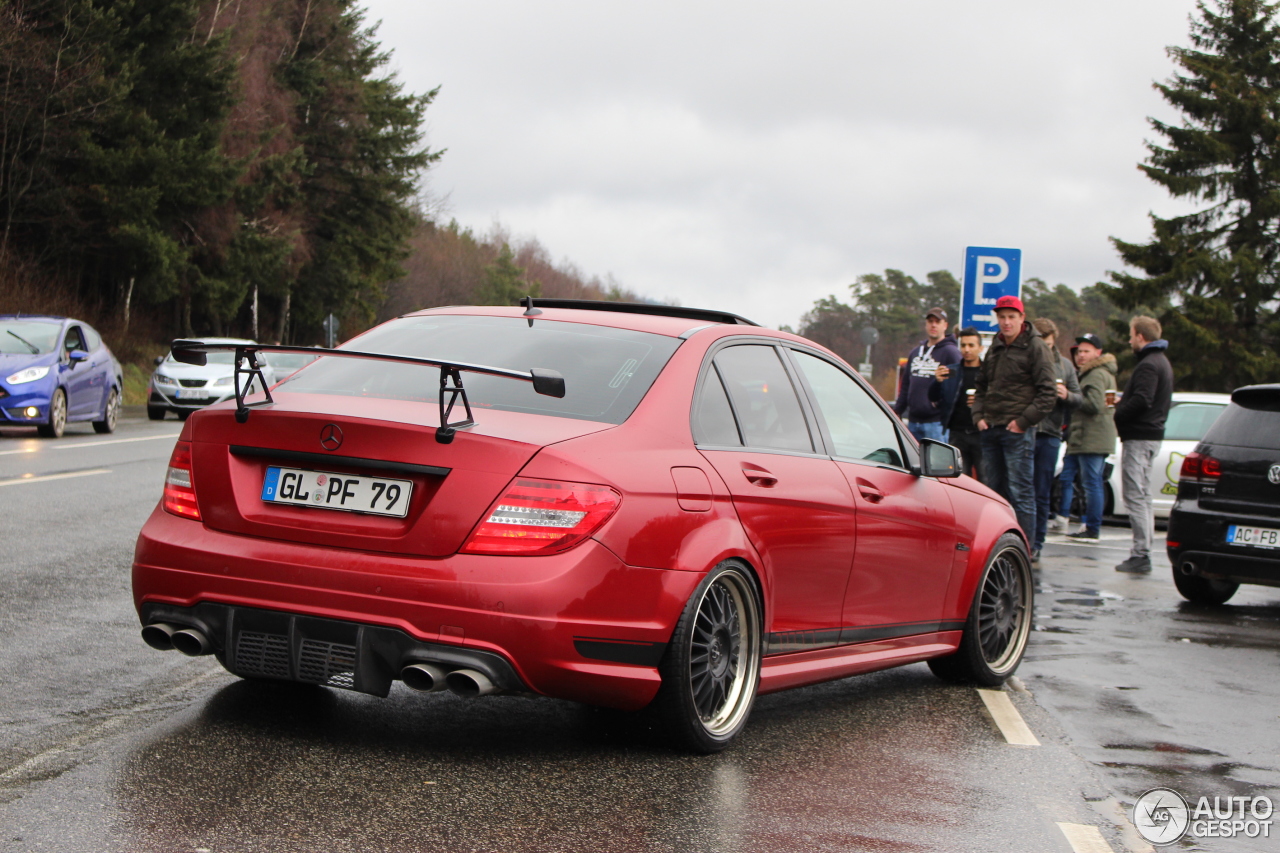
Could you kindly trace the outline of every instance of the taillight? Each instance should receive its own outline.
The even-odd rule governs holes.
[[[201,519],[193,484],[191,446],[190,442],[178,440],[175,445],[169,464],[164,486],[163,501],[163,508],[170,513],[195,520]]]
[[[562,552],[584,541],[611,516],[621,502],[621,495],[606,486],[525,478],[517,478],[490,508],[484,520],[477,526],[461,549],[464,554],[540,555]]]
[[[1221,465],[1220,460],[1208,455],[1193,451],[1184,458],[1180,471],[1180,479],[1191,481],[1209,481],[1218,480],[1221,476]]]

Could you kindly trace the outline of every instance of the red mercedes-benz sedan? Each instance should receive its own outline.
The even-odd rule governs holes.
[[[262,394],[227,401],[191,415],[173,451],[160,503],[139,535],[132,584],[145,640],[155,648],[213,655],[236,676],[321,684],[385,696],[396,679],[417,690],[552,696],[621,709],[653,708],[678,744],[708,753],[723,748],[743,729],[757,694],[924,660],[945,679],[999,685],[1020,663],[1032,618],[1033,586],[1025,540],[1006,501],[958,471],[956,450],[935,441],[918,445],[870,387],[837,356],[801,337],[761,328],[733,314],[685,308],[543,299],[518,307],[450,307],[417,312],[373,328]],[[247,387],[259,353],[291,348],[176,341],[174,355],[198,364],[214,349],[239,349],[238,387]]]

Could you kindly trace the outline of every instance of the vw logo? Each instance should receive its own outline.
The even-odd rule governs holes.
[[[1273,484],[1280,485],[1280,464],[1276,464],[1271,466],[1268,472],[1268,480]]]
[[[320,443],[323,448],[330,451],[337,450],[341,445],[343,441],[343,432],[336,424],[327,424],[322,428],[320,436]]]

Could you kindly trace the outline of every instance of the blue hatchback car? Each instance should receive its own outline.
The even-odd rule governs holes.
[[[95,330],[85,322],[64,317],[16,314],[0,316],[0,426],[36,426],[41,436],[60,438],[68,421],[91,421],[98,433],[111,433],[115,428],[122,400],[123,376],[121,366]]]

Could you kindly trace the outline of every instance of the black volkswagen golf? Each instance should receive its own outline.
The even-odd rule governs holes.
[[[1177,588],[1184,597],[1194,602],[1218,604],[1229,600],[1241,583],[1280,586],[1280,384],[1246,386],[1233,392],[1230,404],[1182,464],[1177,499],[1169,519],[1167,546]]]

